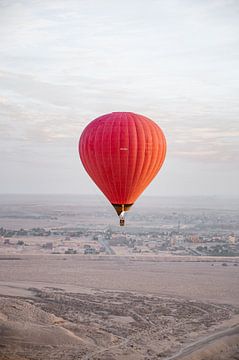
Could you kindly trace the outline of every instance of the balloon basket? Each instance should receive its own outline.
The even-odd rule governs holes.
[[[120,226],[125,226],[125,219],[120,219]]]

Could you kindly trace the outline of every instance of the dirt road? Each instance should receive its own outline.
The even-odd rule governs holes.
[[[176,354],[172,356],[167,358],[166,360],[182,360],[197,359],[199,360],[203,358],[200,356],[205,356],[205,352],[208,352],[209,346],[215,349],[222,350],[218,348],[220,348],[222,344],[222,340],[226,341],[230,339],[230,343],[235,341],[235,345],[239,345],[239,325],[236,325],[231,328],[216,332],[215,334],[205,337],[183,348]],[[215,352],[214,356],[217,357],[217,355]],[[229,341],[228,344],[229,346]]]

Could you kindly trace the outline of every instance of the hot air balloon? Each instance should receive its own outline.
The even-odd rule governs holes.
[[[86,126],[80,138],[79,145],[79,152],[81,160],[86,171],[114,207],[120,219],[120,225],[123,226],[125,221],[124,215],[130,208],[156,175],[160,169],[164,161],[166,152],[166,142],[164,134],[158,125],[147,117],[130,112],[115,112],[98,117]]]

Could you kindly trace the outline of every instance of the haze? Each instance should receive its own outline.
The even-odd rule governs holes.
[[[237,196],[239,176],[238,158],[239,114],[238,94],[239,84],[238,44],[239,36],[239,2],[231,0],[173,0],[169,1],[153,0],[110,1],[105,0],[33,1],[2,1],[0,3],[0,132],[1,136],[0,151],[1,170],[0,193],[84,193],[98,194],[99,190],[89,179],[78,158],[77,146],[79,137],[85,125],[99,115],[113,111],[131,111],[143,114],[155,120],[165,132],[168,143],[168,152],[166,162],[159,176],[145,193],[149,195],[212,195]]]

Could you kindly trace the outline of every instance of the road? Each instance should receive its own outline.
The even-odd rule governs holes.
[[[110,246],[107,240],[106,240],[102,238],[98,238],[98,240],[101,246],[105,248],[106,252],[106,254],[111,255],[115,255],[115,252],[114,251]]]
[[[229,336],[238,335],[239,337],[239,325],[235,325],[231,327],[231,328],[219,331],[212,335],[202,338],[199,340],[183,348],[176,354],[167,358],[166,360],[183,360],[185,356],[191,355],[195,352],[199,350],[203,350],[205,347],[213,342]]]

